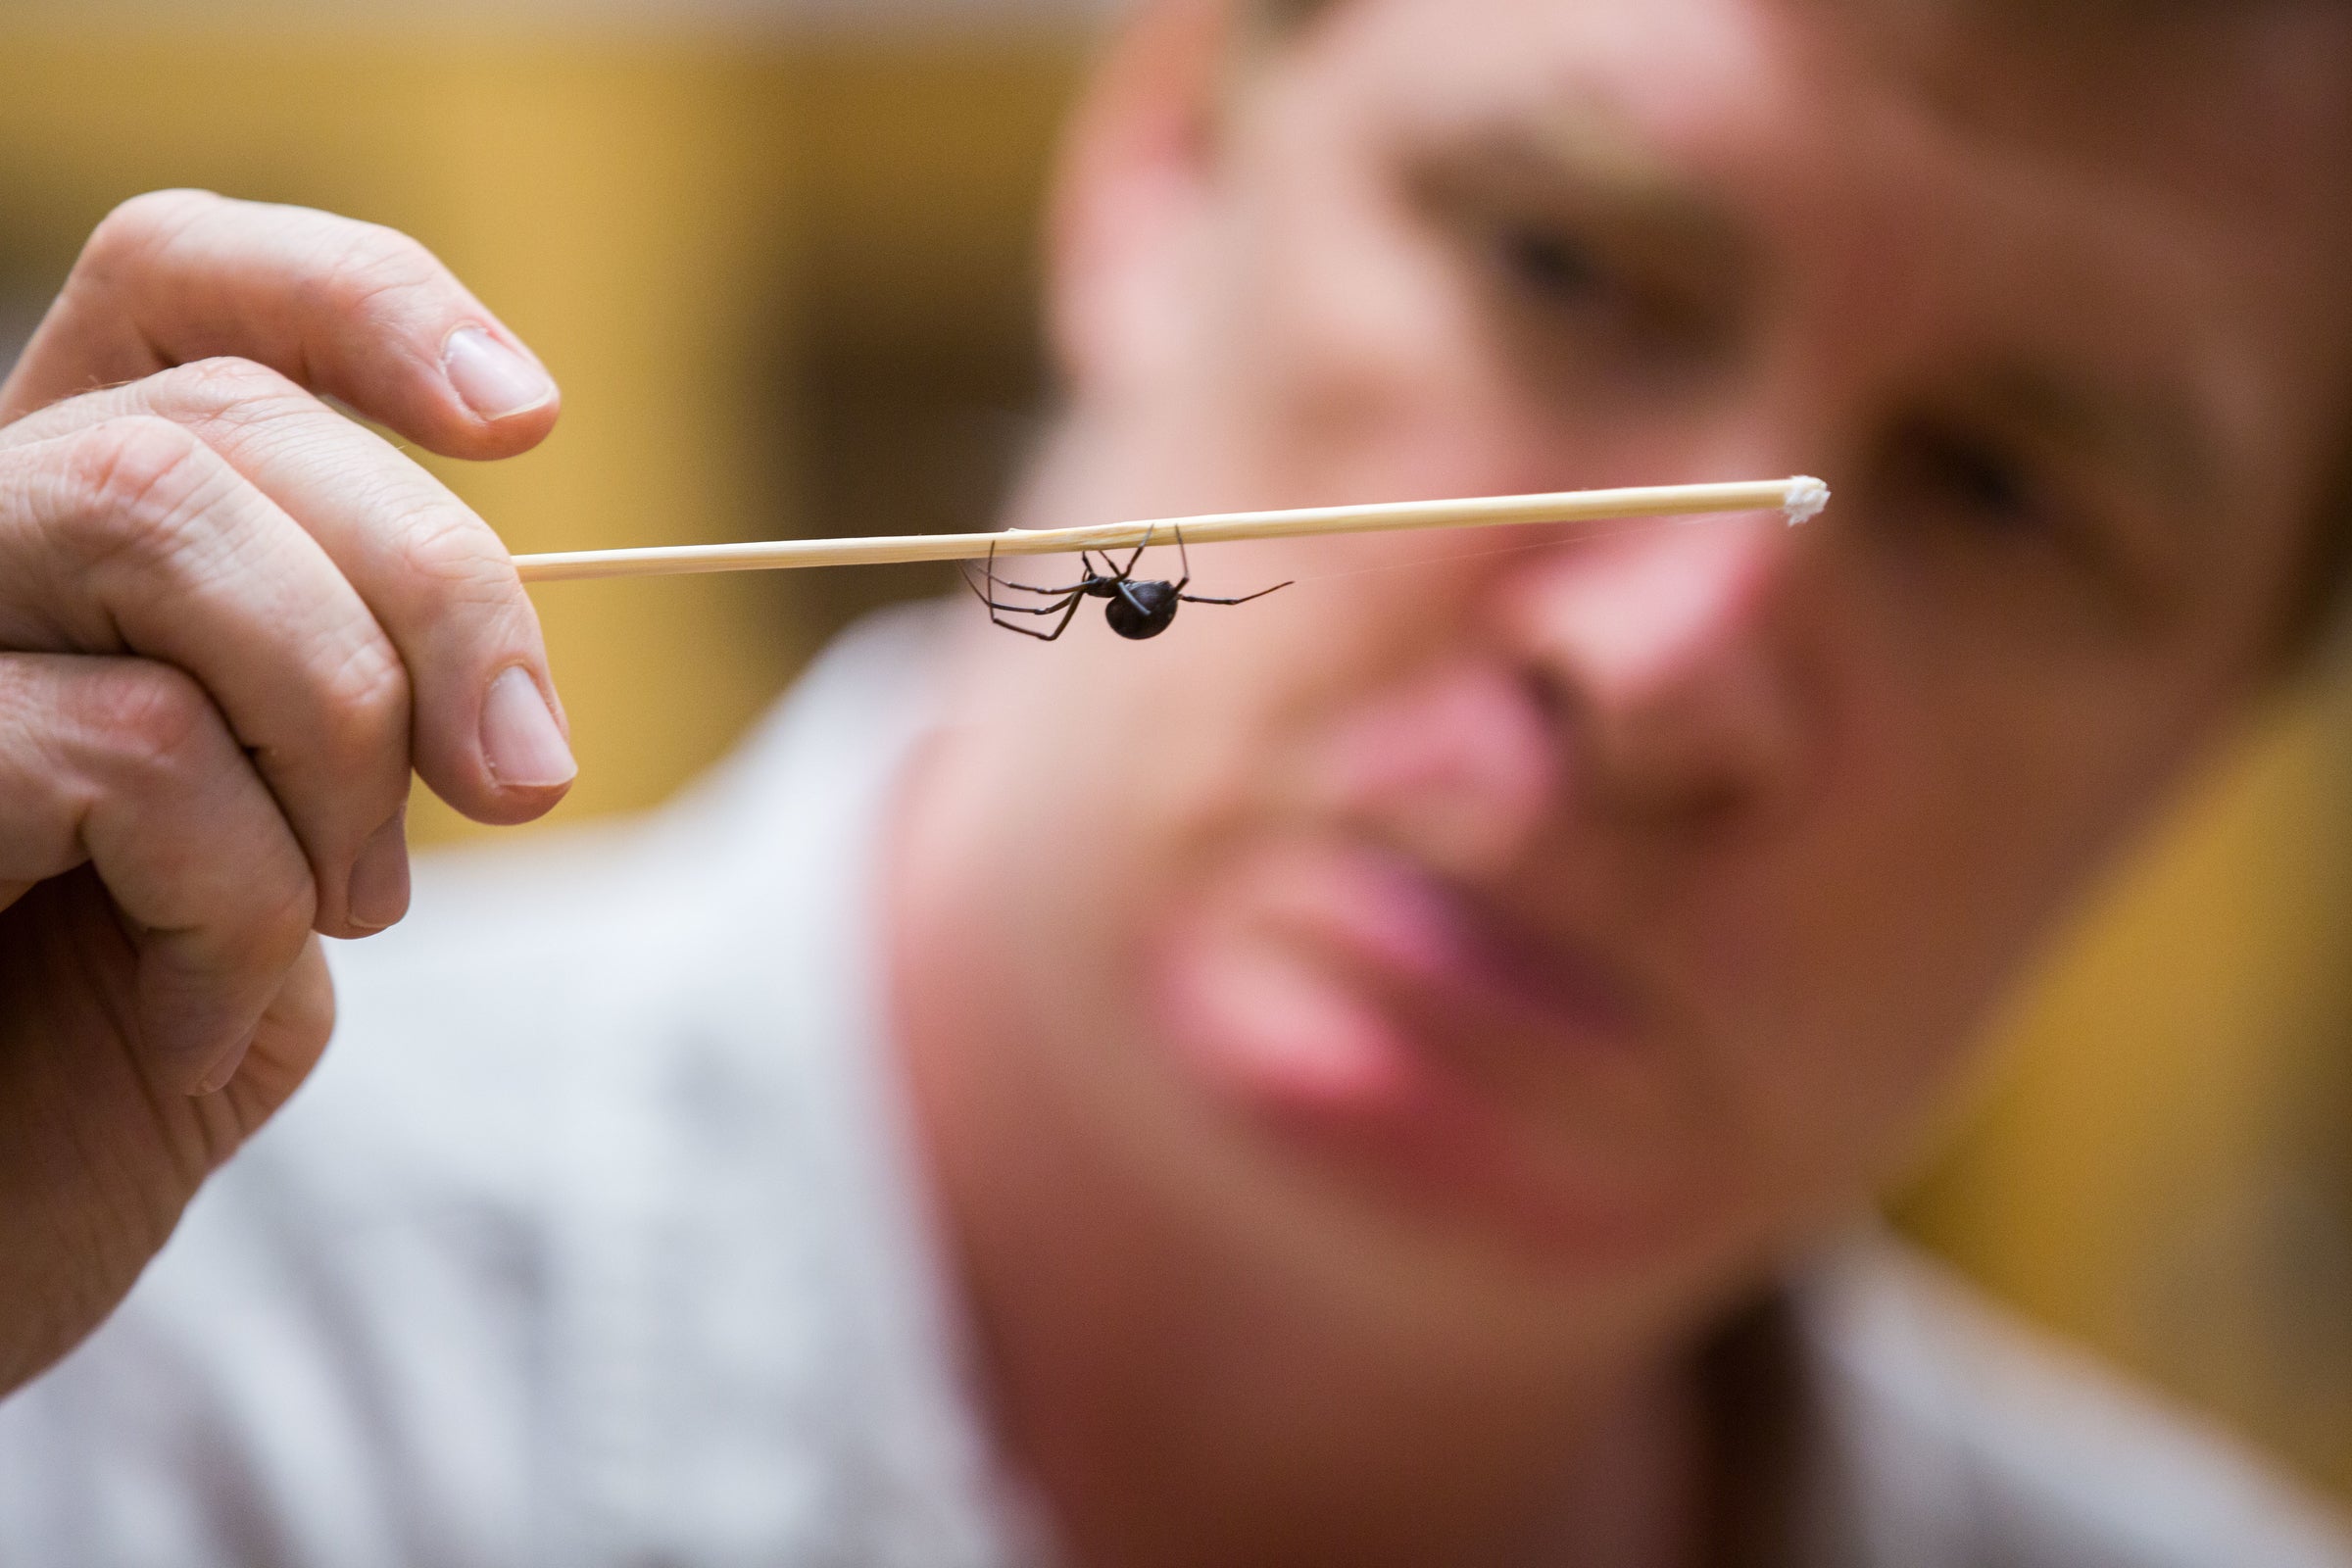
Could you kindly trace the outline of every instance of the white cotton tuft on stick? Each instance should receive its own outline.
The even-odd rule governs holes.
[[[1832,493],[1825,481],[1809,476],[1796,476],[1788,482],[1783,508],[1788,523],[1791,526],[1799,525],[1820,514],[1828,507]]]

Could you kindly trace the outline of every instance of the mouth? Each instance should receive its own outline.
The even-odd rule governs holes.
[[[1158,990],[1169,1039],[1211,1090],[1280,1135],[1428,1203],[1469,1208],[1557,1237],[1591,1243],[1630,1218],[1647,1131],[1672,1110],[1673,1081],[1644,992],[1595,945],[1534,930],[1495,905],[1381,847],[1353,842],[1310,841],[1263,847],[1214,877],[1165,955]]]

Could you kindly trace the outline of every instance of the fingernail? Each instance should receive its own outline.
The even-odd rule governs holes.
[[[452,332],[444,346],[444,372],[459,395],[476,415],[488,422],[514,416],[544,405],[556,396],[556,385],[541,368],[482,328],[468,325]]]
[[[410,865],[405,839],[405,807],[371,835],[355,861],[347,889],[347,912],[353,924],[380,930],[397,923],[407,913],[411,893]]]
[[[203,1098],[219,1093],[232,1081],[249,1054],[253,1042],[249,1037],[233,1049],[201,1079],[193,1093],[195,1098]]]
[[[490,771],[500,785],[522,788],[546,788],[569,783],[577,774],[577,765],[549,707],[530,673],[517,665],[502,672],[489,687],[481,718],[481,743]]]

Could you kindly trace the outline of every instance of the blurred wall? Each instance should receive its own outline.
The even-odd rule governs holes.
[[[399,225],[426,239],[538,348],[566,384],[567,416],[546,450],[495,469],[436,466],[518,549],[984,526],[1044,392],[1033,331],[1033,232],[1044,167],[1082,44],[1081,5],[804,6],[800,21],[714,0],[666,30],[584,24],[554,2],[487,28],[465,7],[406,29],[321,24],[318,6],[240,24],[181,9],[19,10],[0,18],[0,354],[63,274],[81,234],[121,196],[170,182],[321,205]],[[2143,1370],[2352,1493],[2352,702],[2338,686],[2290,704],[2187,804],[2163,843],[2124,877],[2014,1011],[1978,1112],[1901,1208],[1906,1224],[2042,1319]],[[898,567],[850,572],[549,586],[538,591],[584,771],[558,823],[652,803],[715,756],[829,632],[860,608],[946,581]],[[464,827],[419,802],[419,834],[447,839]]]
[[[314,23],[195,27],[176,10],[156,25],[0,19],[0,348],[27,331],[90,227],[123,195],[173,183],[329,208],[401,227],[427,242],[540,352],[565,386],[565,418],[544,449],[505,465],[430,464],[518,550],[985,525],[1039,393],[1029,321],[1031,215],[1081,34],[1071,27],[951,31],[944,43],[906,32],[689,27],[670,37],[590,27],[447,25],[414,35]],[[554,823],[652,804],[713,758],[853,609],[945,582],[939,574],[865,572],[812,580],[759,576],[555,585],[537,591],[583,774]],[[420,795],[414,825],[425,843],[473,831]]]
[[[2286,705],[2184,805],[2160,841],[2128,868],[2018,1003],[1994,1060],[1984,1102],[1904,1208],[1914,1229],[2030,1312],[2120,1359],[2293,1457],[2308,1474],[2352,1499],[2352,687],[2340,680]]]

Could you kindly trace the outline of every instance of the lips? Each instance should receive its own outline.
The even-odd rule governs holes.
[[[1427,871],[1408,858],[1364,842],[1312,840],[1262,847],[1215,877],[1169,950],[1160,989],[1168,1034],[1212,1088],[1272,1127],[1435,1197],[1515,1215],[1547,1231],[1590,1231],[1619,1186],[1624,1162],[1611,1157],[1655,1110],[1661,1073],[1642,992],[1597,950],[1527,929],[1489,902]]]

